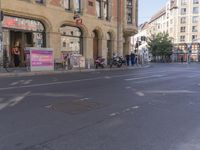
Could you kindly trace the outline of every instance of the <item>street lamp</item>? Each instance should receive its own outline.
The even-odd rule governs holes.
[[[190,56],[192,44],[193,43],[187,45],[188,50],[187,48],[187,62],[189,65],[190,61]]]

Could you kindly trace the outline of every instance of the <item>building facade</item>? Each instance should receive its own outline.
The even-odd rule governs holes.
[[[119,55],[124,55],[130,51],[130,36],[134,35],[137,31],[137,10],[138,0],[1,0],[1,9],[4,13],[4,18],[2,22],[3,44],[3,48],[12,63],[12,53],[11,49],[17,45],[20,47],[21,55],[20,53],[21,66],[24,65],[25,58],[24,49],[27,47],[48,47],[54,49],[54,55],[57,60],[61,59],[64,55],[73,54],[75,53],[84,56],[85,60],[92,64],[98,55],[104,57],[102,58],[110,59],[113,53],[117,53]]]
[[[200,16],[199,8],[200,10],[200,1],[198,0],[168,0],[164,8],[162,9],[150,19],[149,24],[149,32],[153,34],[156,33],[163,32],[168,33],[170,37],[172,37],[174,45],[173,54],[173,60],[176,61],[180,61],[184,57],[184,61],[188,61],[189,58],[191,61],[200,61],[200,33],[198,29],[199,29]]]
[[[145,23],[140,25],[138,29],[138,33],[134,35],[131,39],[132,51],[136,54],[137,54],[139,58],[144,62],[141,63],[146,63],[150,61],[151,61],[151,56],[148,49],[147,37],[151,36],[150,35],[149,30],[149,24],[150,23],[146,22]]]

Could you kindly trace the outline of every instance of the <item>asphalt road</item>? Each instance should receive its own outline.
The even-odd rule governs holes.
[[[114,71],[100,71],[85,73],[56,74],[27,77],[18,77],[0,78],[0,150],[200,150],[200,144],[200,64],[153,64],[151,67],[142,69]]]

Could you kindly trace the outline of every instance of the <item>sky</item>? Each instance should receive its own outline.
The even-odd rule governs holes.
[[[139,20],[139,24],[146,22],[144,21],[149,21],[150,18],[158,11],[163,7],[164,7],[167,1],[168,0],[138,0],[139,2],[139,14],[138,18]]]

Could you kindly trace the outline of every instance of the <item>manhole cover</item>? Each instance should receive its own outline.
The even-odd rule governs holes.
[[[96,102],[84,101],[67,101],[69,102],[65,102],[53,104],[51,108],[56,111],[58,111],[74,115],[77,114],[89,111],[103,107],[105,105]]]

